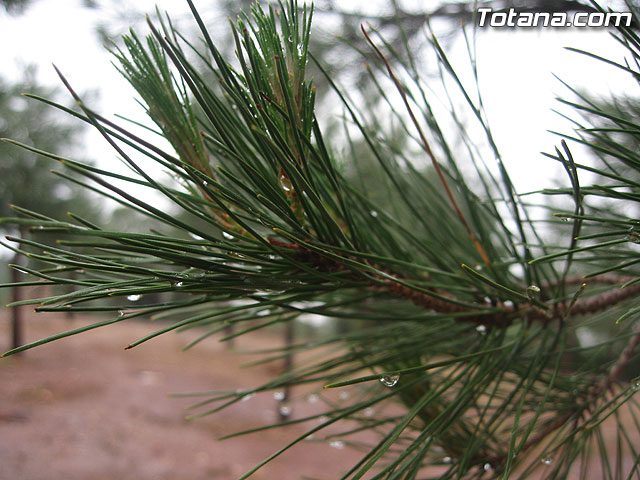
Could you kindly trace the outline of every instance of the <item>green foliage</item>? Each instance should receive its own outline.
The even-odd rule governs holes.
[[[78,214],[84,214],[90,207],[87,200],[86,190],[62,177],[48,174],[51,165],[50,161],[30,151],[16,147],[7,143],[0,143],[0,213],[4,216],[10,215],[9,205],[15,205],[31,210],[37,210],[42,214],[48,216],[60,216],[74,208]],[[66,115],[61,115],[44,103],[32,101],[21,95],[26,92],[41,97],[53,97],[56,92],[52,89],[43,88],[36,83],[34,67],[27,67],[24,72],[24,78],[20,83],[12,84],[0,79],[0,137],[8,137],[18,142],[49,151],[72,151],[73,147],[79,145],[81,131]],[[83,204],[87,207],[78,209],[79,204]]]
[[[4,8],[6,12],[13,14],[21,14],[27,9],[31,2],[30,0],[1,0],[0,5]]]
[[[55,249],[27,240],[14,239],[31,257],[80,272],[73,283],[45,269],[26,272],[35,277],[76,286],[73,292],[19,303],[37,305],[37,311],[113,311],[111,318],[12,350],[7,355],[76,333],[151,313],[173,322],[130,344],[129,349],[168,331],[198,328],[202,335],[188,348],[234,324],[237,336],[312,313],[356,323],[363,327],[263,355],[265,362],[314,349],[318,352],[278,377],[244,392],[209,393],[194,406],[194,416],[212,414],[254,393],[305,384],[348,390],[350,400],[339,405],[323,394],[324,412],[284,423],[316,422],[302,435],[242,477],[246,479],[269,460],[331,424],[343,429],[327,438],[346,442],[363,430],[380,436],[342,478],[527,478],[537,472],[546,478],[583,478],[595,459],[605,478],[630,478],[639,469],[637,384],[624,381],[624,370],[636,356],[638,271],[635,266],[638,218],[601,217],[585,199],[586,193],[632,203],[639,199],[635,177],[600,168],[589,170],[619,183],[607,187],[581,186],[578,173],[587,166],[575,161],[566,143],[553,156],[566,167],[571,188],[550,193],[572,197],[576,210],[567,213],[566,244],[548,243],[512,186],[487,124],[481,102],[472,100],[436,39],[429,37],[449,87],[456,87],[486,136],[489,152],[478,150],[451,109],[460,137],[451,139],[436,117],[411,48],[397,56],[382,37],[364,32],[380,61],[370,72],[389,116],[400,130],[385,129],[354,105],[328,77],[349,116],[346,126],[352,157],[337,158],[314,113],[315,92],[306,74],[312,9],[299,8],[293,0],[279,8],[255,8],[232,25],[237,52],[234,64],[224,59],[189,1],[208,50],[200,53],[164,20],[143,43],[132,31],[116,55],[123,72],[138,91],[151,118],[175,151],[169,153],[98,114],[85,104],[61,75],[83,113],[65,110],[95,127],[131,167],[131,174],[118,174],[56,155],[23,142],[11,141],[59,162],[84,178],[90,188],[163,226],[145,234],[109,230],[88,220],[63,221],[22,210],[23,217],[3,220],[55,235],[73,235]],[[607,147],[607,166],[621,162],[637,173],[639,155],[615,141]],[[132,194],[122,182],[161,194],[186,215],[167,213],[148,198]],[[583,332],[614,324],[620,323],[605,341],[585,343]],[[174,292],[170,301],[127,303],[127,296]],[[188,58],[193,49],[219,81],[211,85]],[[142,159],[154,161],[175,178],[169,183],[139,166]],[[635,34],[622,28],[619,34],[634,58],[640,44]],[[360,189],[381,177],[389,195]],[[623,120],[620,134],[635,136],[640,130],[632,120]],[[593,271],[591,266],[615,260],[622,274],[609,270]],[[580,232],[584,223],[595,223],[599,230],[585,239]],[[483,161],[495,157],[500,175],[495,179]],[[352,180],[351,168],[366,167],[364,181]],[[418,152],[432,163],[420,168],[410,159]],[[616,443],[604,445],[606,428],[614,432]],[[105,298],[120,300],[115,306],[98,303]],[[602,362],[604,349],[619,353]],[[452,146],[457,140],[465,147],[462,153]],[[246,433],[277,427],[269,424]]]

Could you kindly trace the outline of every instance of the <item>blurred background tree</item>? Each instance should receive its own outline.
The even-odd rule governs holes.
[[[59,218],[71,210],[81,215],[95,212],[95,206],[86,189],[64,178],[50,173],[51,160],[1,141],[0,146],[0,216],[12,215],[11,206],[29,210],[37,210],[45,216]],[[22,143],[47,150],[52,149],[61,152],[76,152],[85,132],[67,116],[43,103],[30,99],[21,94],[26,93],[47,98],[56,98],[60,92],[56,89],[43,87],[37,84],[35,66],[26,66],[22,73],[22,81],[12,84],[0,77],[0,137],[16,139]],[[16,346],[22,344],[21,321],[21,308],[12,308],[12,337],[11,344]],[[0,230],[3,234],[25,238],[29,230],[23,226],[12,227],[1,225]],[[16,287],[13,291],[13,302],[20,301],[20,291]],[[21,263],[20,253],[15,252],[12,263],[17,265]],[[12,281],[17,282],[17,271],[12,269]]]
[[[0,0],[0,5],[7,13],[12,14],[20,14],[24,12],[32,2],[32,0]]]

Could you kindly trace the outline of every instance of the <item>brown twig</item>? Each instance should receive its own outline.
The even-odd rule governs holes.
[[[564,285],[575,285],[584,283],[585,281],[591,284],[620,285],[628,282],[634,279],[634,277],[609,273],[610,274],[602,274],[586,278],[580,275],[568,276],[563,281]],[[557,287],[559,282],[553,282],[549,283],[545,283],[541,284],[541,287],[546,288],[553,288]]]
[[[502,312],[482,315],[480,310],[477,315],[468,315],[475,310],[456,303],[449,302],[439,297],[447,297],[455,302],[459,301],[445,292],[434,291],[434,296],[412,289],[398,278],[398,281],[389,280],[389,277],[396,278],[393,274],[386,273],[385,277],[386,283],[371,286],[405,299],[423,308],[441,313],[465,313],[455,320],[477,323],[492,327],[506,327],[521,313],[530,321],[536,320],[543,321],[558,320],[563,321],[571,317],[600,311],[615,305],[627,299],[640,294],[640,284],[632,285],[625,288],[612,290],[587,298],[577,300],[568,312],[566,303],[558,303],[552,311],[544,311],[531,304],[508,307],[502,304]],[[606,376],[592,385],[583,401],[579,402],[575,408],[558,416],[527,440],[519,451],[524,452],[536,447],[551,434],[564,426],[573,418],[577,427],[584,415],[599,398],[602,393],[612,388],[621,373],[631,360],[640,342],[640,328],[638,328]],[[323,271],[337,271],[345,268],[338,262],[306,249],[296,244],[286,243],[270,237],[269,242],[277,247],[294,251],[297,258]],[[609,285],[618,285],[627,283],[632,278],[620,275],[599,275],[590,280],[594,283]],[[502,465],[505,460],[505,454],[498,454],[489,459],[492,465]],[[584,283],[584,278],[575,276],[566,278],[567,284]]]
[[[575,427],[579,425],[584,413],[590,409],[595,402],[599,399],[601,394],[607,390],[611,390],[618,377],[626,367],[633,356],[640,342],[640,328],[638,328],[635,333],[630,339],[620,356],[607,375],[600,381],[595,383],[592,387],[588,389],[588,394],[584,400],[578,404],[576,409],[563,413],[525,442],[519,452],[524,452],[537,445],[552,433],[561,428],[570,420],[574,417]],[[505,457],[503,455],[494,457],[493,462],[497,465],[504,462]]]
[[[640,343],[640,328],[638,328],[625,347],[615,364],[613,365],[608,374],[599,385],[599,389],[598,394],[606,390],[610,390],[619,376],[629,363]]]
[[[640,295],[640,284],[636,284],[627,287],[611,290],[586,298],[582,298],[575,302],[568,313],[571,316],[575,316],[600,312],[629,298]],[[538,309],[531,312],[529,316],[530,320],[541,320],[562,319],[567,316],[567,304],[556,304],[552,313]],[[605,276],[598,277],[598,283],[616,285],[620,280],[623,284],[630,278],[617,275],[612,275],[610,279]]]
[[[459,321],[482,324],[489,327],[506,327],[521,315],[526,315],[528,320],[547,322],[554,320],[562,321],[569,317],[595,313],[602,311],[632,297],[640,295],[640,284],[607,291],[597,295],[577,300],[571,307],[570,312],[566,303],[558,303],[550,310],[544,310],[530,303],[524,303],[517,306],[508,306],[501,303],[501,311],[497,313],[487,314],[477,309],[460,305],[461,301],[447,292],[434,290],[432,295],[423,291],[414,290],[398,277],[396,281],[388,279],[397,277],[374,265],[375,268],[386,273],[384,284],[372,284],[372,288],[385,291],[395,296],[403,298],[425,309],[446,314],[465,314],[456,319]],[[295,251],[297,259],[321,271],[334,272],[345,269],[340,263],[295,244],[283,242],[274,238],[269,238],[270,243],[275,246]],[[632,278],[613,274],[596,276],[590,281],[610,285],[624,284]],[[568,283],[578,283],[579,277],[570,277]],[[474,311],[478,315],[471,315]]]

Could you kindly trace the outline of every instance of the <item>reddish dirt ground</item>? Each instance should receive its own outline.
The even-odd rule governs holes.
[[[211,339],[186,352],[180,349],[196,336],[196,332],[169,333],[128,351],[122,350],[129,342],[155,330],[155,324],[128,321],[54,342],[0,361],[0,432],[0,480],[64,480],[164,480],[235,479],[312,426],[313,422],[265,431],[260,433],[219,441],[220,436],[275,421],[277,403],[271,393],[261,394],[214,415],[195,420],[185,420],[185,407],[199,399],[173,397],[169,394],[213,390],[244,389],[257,386],[274,377],[280,365],[241,368],[242,364],[255,357],[232,353],[222,344]],[[336,479],[362,455],[353,450],[332,448],[325,440],[299,444],[254,474],[251,479]],[[26,321],[26,337],[30,341],[85,324],[89,319],[77,317],[72,320],[49,314],[32,315]],[[280,336],[262,335],[238,339],[237,348],[262,348],[278,345]],[[293,398],[294,416],[313,407],[305,400],[306,392],[297,391]],[[0,313],[0,339],[6,347],[9,336],[7,310]]]
[[[193,331],[166,334],[130,350],[122,350],[125,345],[157,329],[157,324],[130,320],[41,346],[17,356],[0,359],[0,480],[234,480],[318,422],[312,421],[220,441],[223,435],[272,423],[277,420],[277,402],[270,392],[256,395],[219,413],[195,420],[185,420],[185,408],[201,398],[174,397],[170,394],[217,390],[235,390],[256,387],[275,377],[282,365],[275,363],[246,368],[241,365],[260,357],[232,352],[212,338],[183,353],[181,348],[199,335]],[[310,442],[302,442],[255,473],[251,480],[335,480],[360,459],[363,453],[350,448],[332,448],[326,439],[319,437]],[[31,341],[86,324],[91,318],[76,317],[72,320],[53,314],[31,314],[26,323],[26,340]],[[236,350],[253,350],[281,345],[282,335],[262,333],[237,339]],[[298,390],[292,394],[293,419],[322,411],[322,402],[310,403],[307,399],[311,390]],[[4,351],[9,339],[8,312],[3,310],[0,314],[0,349]],[[603,478],[596,455],[587,476],[591,480]],[[613,448],[616,444],[615,429],[605,429],[605,443]],[[626,454],[623,471],[629,472],[634,462],[633,456]],[[340,401],[340,393],[331,391],[334,401]],[[535,479],[546,478],[542,471]]]

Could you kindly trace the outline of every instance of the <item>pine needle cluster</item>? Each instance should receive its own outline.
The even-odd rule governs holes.
[[[14,349],[7,356],[69,335],[143,316],[172,319],[156,331],[127,345],[129,349],[170,331],[196,328],[202,335],[188,347],[235,326],[226,339],[314,314],[336,319],[346,326],[340,333],[263,354],[265,362],[305,353],[286,373],[244,392],[211,393],[195,406],[194,416],[212,414],[255,393],[313,384],[324,401],[324,412],[234,434],[253,433],[287,424],[308,422],[309,430],[241,477],[247,478],[268,461],[305,439],[333,426],[327,439],[347,443],[362,430],[378,436],[342,479],[511,478],[586,478],[595,468],[605,478],[632,478],[640,474],[640,418],[631,365],[637,365],[640,219],[631,215],[640,199],[640,154],[632,146],[640,133],[639,118],[618,116],[580,93],[570,104],[588,116],[566,140],[590,146],[602,159],[596,166],[574,158],[565,139],[551,157],[565,166],[569,187],[542,192],[569,197],[575,206],[542,223],[531,220],[532,207],[514,189],[490,131],[482,104],[465,88],[435,36],[428,37],[444,75],[466,101],[490,151],[482,153],[460,126],[462,153],[433,113],[433,100],[410,49],[397,55],[376,31],[362,31],[376,60],[369,71],[392,120],[403,127],[404,141],[397,142],[328,77],[347,115],[346,124],[359,143],[340,157],[337,146],[327,141],[315,112],[316,91],[306,74],[313,9],[292,1],[265,9],[257,6],[231,24],[237,57],[229,62],[219,51],[192,2],[188,0],[206,47],[203,51],[174,29],[169,19],[149,23],[151,34],[143,41],[132,31],[114,53],[122,73],[136,89],[149,116],[174,151],[167,151],[89,108],[59,73],[80,108],[72,110],[35,96],[95,127],[130,167],[130,174],[116,173],[9,140],[4,140],[55,160],[76,174],[72,180],[163,227],[146,233],[115,231],[76,215],[65,221],[18,208],[19,217],[1,220],[65,238],[55,248],[24,238],[9,237],[8,247],[48,266],[15,267],[30,277],[20,285],[71,285],[73,291],[18,303],[36,305],[36,311],[97,311],[109,314],[106,319]],[[614,34],[630,55],[626,65],[600,58],[640,79],[640,37],[622,26]],[[126,184],[159,193],[181,213],[167,211],[127,189]],[[348,172],[356,168],[382,179],[377,190],[368,190]],[[346,389],[350,399],[338,405],[322,395],[326,389]],[[153,161],[173,178],[172,182],[140,167],[140,159]],[[597,174],[598,185],[586,186],[579,183],[581,171]],[[604,332],[594,344],[580,341],[584,330]],[[547,226],[562,230],[562,245],[546,238]],[[430,166],[418,167],[411,157],[418,149]]]

